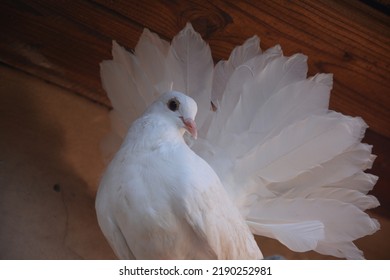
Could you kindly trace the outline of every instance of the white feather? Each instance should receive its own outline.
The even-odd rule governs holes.
[[[291,199],[277,198],[275,199],[269,199],[261,200],[251,208],[251,212],[247,218],[249,221],[264,220],[272,221],[270,223],[280,222],[287,223],[310,221],[317,221],[323,223],[324,227],[324,238],[319,237],[318,241],[322,241],[326,243],[336,243],[351,242],[366,235],[372,234],[380,228],[376,220],[372,219],[365,213],[358,208],[351,204],[338,201],[334,199],[327,199],[321,198],[313,199],[297,198]],[[293,232],[290,237],[294,241]],[[298,235],[296,238],[300,238]]]
[[[137,71],[144,74],[145,79],[137,79],[138,83],[143,84],[143,88],[146,88],[144,95],[147,99],[147,105],[151,104],[161,94],[171,90],[171,73],[168,68],[167,70],[166,59],[169,49],[169,43],[161,39],[155,34],[146,29],[145,28],[136,46],[134,55],[136,56],[139,64]]]
[[[300,252],[304,252],[309,250],[313,250],[316,248],[319,241],[324,238],[324,226],[322,222],[318,221],[305,221],[301,222],[281,221],[277,224],[275,220],[271,221],[265,221],[248,219],[248,223],[253,233],[259,235],[276,239],[293,251]]]
[[[365,194],[372,190],[378,179],[378,177],[377,176],[360,171],[347,178],[331,184],[330,186],[347,188],[348,189],[353,189],[357,191],[361,192]]]
[[[255,174],[268,181],[284,181],[291,178],[303,172],[316,165],[327,161],[345,150],[360,140],[362,126],[361,119],[344,117],[335,113],[319,116],[314,115],[285,128],[277,135],[273,137],[260,146],[254,148],[246,155],[237,161],[237,173],[245,177]]]
[[[130,71],[128,62],[131,60],[131,54],[123,53],[123,57],[114,56],[116,57],[113,61],[105,61],[101,63],[101,69],[102,83],[103,87],[106,91],[114,109],[117,113],[120,119],[125,122],[127,128],[131,122],[136,116],[141,114],[146,106],[146,104],[143,98],[135,98],[131,95],[128,94],[128,91],[137,92],[137,88],[133,76]],[[122,49],[114,43],[113,48],[121,52],[121,53],[125,51]]]
[[[332,158],[328,161],[319,164],[305,171],[293,178],[287,181],[271,182],[268,187],[275,193],[286,195],[293,197],[304,196],[312,190],[322,186],[332,186],[336,187],[336,184],[341,181],[345,183],[356,174],[370,166],[372,162],[370,158],[371,150],[371,146],[360,143],[352,146],[343,152]]]
[[[322,254],[326,255],[330,255],[341,258],[360,260],[364,259],[363,252],[356,247],[353,242],[328,243],[326,242],[320,241],[316,249],[316,251]]]
[[[259,46],[260,40],[258,36],[253,36],[253,37],[245,41],[243,45],[235,48],[227,61],[223,60],[220,61],[216,64],[213,77],[212,92],[212,100],[215,105],[219,104],[225,90],[227,82],[228,82],[235,69],[262,52]]]
[[[280,48],[275,47],[261,55],[258,55],[252,58],[233,69],[233,71],[230,75],[230,77],[225,86],[225,91],[218,105],[217,113],[213,118],[206,138],[213,144],[218,143],[221,138],[221,128],[224,127],[230,118],[233,111],[239,101],[244,90],[248,88],[252,89],[259,88],[256,82],[259,74],[270,61],[282,55]],[[262,92],[257,93],[253,90],[248,93],[254,98],[261,102]],[[250,115],[256,112],[253,108],[249,107],[246,110],[246,116],[250,118]],[[242,108],[241,106],[237,106],[238,108]],[[267,93],[265,98],[268,98]]]
[[[210,112],[211,89],[213,70],[213,63],[209,46],[203,41],[199,34],[194,31],[191,24],[187,24],[185,28],[177,35],[173,38],[167,59],[167,67],[172,73],[173,90],[184,92],[196,101],[199,109],[196,121],[198,126],[201,128]]]

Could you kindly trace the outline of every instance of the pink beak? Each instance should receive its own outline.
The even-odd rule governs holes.
[[[185,119],[183,118],[182,120],[185,125],[185,126],[187,130],[192,136],[195,139],[197,139],[197,128],[196,124],[194,120],[190,118]]]

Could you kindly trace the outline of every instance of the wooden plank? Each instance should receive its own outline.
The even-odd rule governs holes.
[[[287,56],[300,51],[309,56],[309,75],[319,72],[334,72],[335,83],[330,105],[332,109],[354,116],[358,115],[363,117],[373,130],[390,138],[389,114],[390,100],[388,91],[389,85],[390,44],[389,17],[357,1],[200,1],[115,1],[107,0],[85,1],[64,1],[37,0],[33,1],[0,1],[0,61],[76,92],[98,102],[109,105],[107,98],[100,85],[99,70],[99,62],[110,57],[111,39],[115,39],[128,48],[134,48],[143,27],[147,27],[169,41],[189,20],[209,43],[215,60],[226,59],[233,48],[255,33],[262,38],[262,49],[281,44]]]
[[[105,23],[96,19],[104,18],[110,21],[117,16],[111,12],[88,2],[50,1],[2,1],[0,5],[0,61],[9,65],[85,96],[106,106],[110,105],[108,98],[101,87],[99,73],[99,64],[102,60],[111,58],[111,39],[119,37],[115,30],[121,30],[126,26],[130,30],[138,30],[137,34],[130,33],[127,40],[123,40],[125,44],[135,44],[143,28],[133,29],[131,23],[122,21],[118,23],[122,28],[115,29],[115,23],[105,30]]]
[[[2,62],[64,87],[83,94],[91,98],[96,98],[95,92],[100,90],[103,97],[104,95],[97,78],[90,78],[98,73],[98,63],[104,55],[109,55],[110,40],[106,39],[106,44],[99,42],[99,38],[82,29],[79,25],[60,17],[46,9],[37,5],[33,2],[29,3],[21,1],[0,2],[1,17],[0,48]]]

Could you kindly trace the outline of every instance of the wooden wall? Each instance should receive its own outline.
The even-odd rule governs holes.
[[[128,1],[102,0],[85,1],[43,0],[0,0],[0,63],[23,71],[70,90],[91,100],[109,107],[110,103],[101,87],[99,75],[99,62],[110,57],[112,38],[132,50],[145,26],[169,41],[189,20],[210,44],[215,61],[226,59],[233,48],[255,34],[259,35],[263,50],[279,43],[287,56],[301,51],[309,57],[309,75],[319,72],[334,72],[334,86],[331,99],[331,108],[349,115],[363,117],[370,127],[366,141],[375,145],[374,152],[379,155],[373,171],[381,177],[376,191],[384,205],[390,205],[390,197],[387,188],[390,181],[388,161],[389,154],[390,120],[389,66],[390,62],[390,20],[387,14],[356,0],[285,1],[281,0],[267,1],[212,0],[208,1],[194,0],[147,1],[133,0]]]

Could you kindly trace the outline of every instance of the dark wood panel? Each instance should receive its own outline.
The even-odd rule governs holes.
[[[363,140],[363,142],[373,145],[373,154],[378,155],[374,163],[373,168],[369,172],[379,177],[379,178],[374,188],[371,192],[371,194],[377,197],[381,204],[379,207],[374,209],[373,212],[381,215],[390,218],[390,155],[390,142],[389,138],[384,137],[379,134],[374,132],[371,130],[367,130],[365,137]]]
[[[98,62],[104,57],[109,57],[111,41],[109,38],[102,39],[100,34],[56,13],[34,1],[4,1],[0,3],[1,22],[0,39],[1,61],[14,67],[42,78],[90,98],[107,104],[108,102],[98,80]]]
[[[373,130],[387,137],[390,137],[389,92],[390,30],[389,17],[357,1],[152,1],[117,1],[107,0],[85,1],[53,1],[49,0],[19,1],[0,1],[0,61],[59,85],[108,106],[109,102],[100,84],[98,63],[102,60],[110,57],[111,39],[115,39],[130,49],[135,46],[143,27],[147,27],[169,41],[189,20],[210,44],[215,61],[225,59],[233,48],[255,33],[261,37],[263,49],[279,43],[287,56],[299,51],[309,56],[309,74],[320,72],[334,72],[335,83],[331,101],[331,108],[349,115],[361,115]]]

